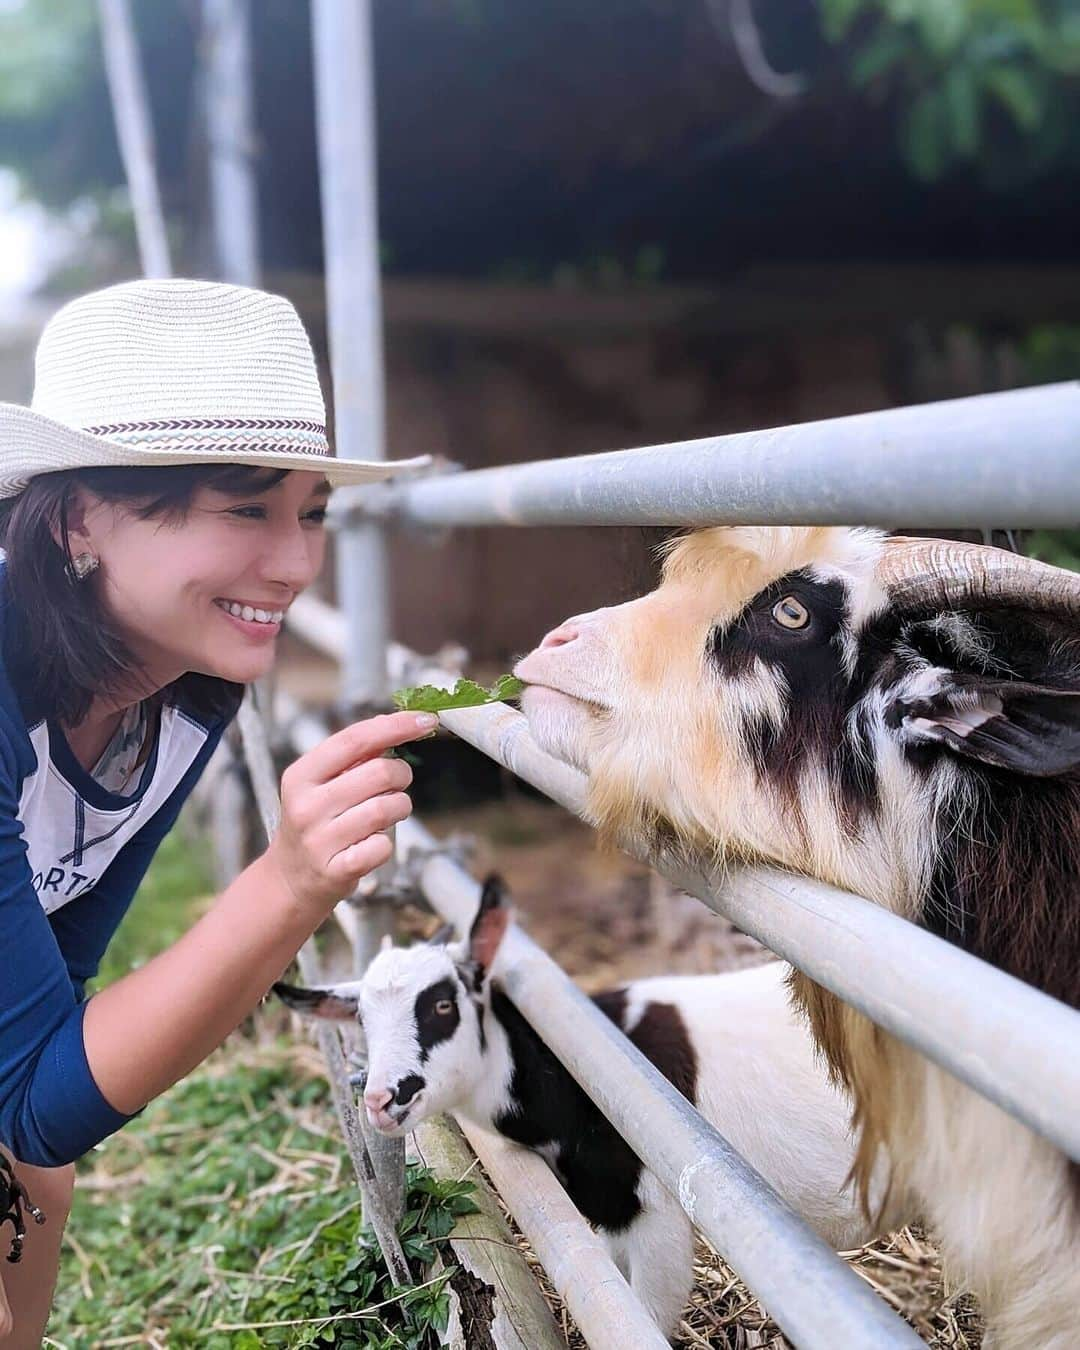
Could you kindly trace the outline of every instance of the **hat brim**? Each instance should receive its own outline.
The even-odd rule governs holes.
[[[377,482],[431,465],[431,455],[400,460],[362,461],[311,452],[244,448],[240,446],[169,448],[121,442],[68,426],[21,405],[0,402],[0,499],[20,494],[32,478],[48,473],[92,467],[143,467],[188,464],[238,464],[321,473],[334,487]]]

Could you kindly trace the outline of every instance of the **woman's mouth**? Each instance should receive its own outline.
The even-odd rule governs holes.
[[[229,618],[249,636],[258,637],[269,637],[275,635],[280,629],[285,611],[281,609],[271,609],[224,598],[216,598],[213,603]]]

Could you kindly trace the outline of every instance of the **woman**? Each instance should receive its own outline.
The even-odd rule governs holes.
[[[314,360],[299,318],[287,301],[256,291],[203,282],[154,280],[113,287],[72,302],[49,323],[39,344],[33,407],[0,406],[0,702],[0,1142],[14,1161],[14,1179],[0,1166],[0,1206],[22,1185],[47,1217],[45,1227],[30,1225],[21,1262],[2,1266],[12,1328],[6,1335],[0,1297],[0,1344],[8,1350],[39,1345],[47,1319],[77,1159],[206,1057],[255,1006],[336,903],[392,852],[385,829],[409,815],[410,768],[384,751],[430,731],[437,718],[400,713],[351,725],[293,764],[282,779],[282,824],[269,847],[172,948],[87,1001],[83,994],[163,835],[172,825],[238,705],[243,686],[269,670],[284,614],[323,564],[325,502],[331,485],[383,479],[402,466],[331,458]]]

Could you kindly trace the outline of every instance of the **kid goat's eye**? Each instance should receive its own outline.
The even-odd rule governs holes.
[[[435,1013],[440,1016],[447,1016],[453,1011],[454,1005],[453,1001],[448,999],[441,999],[436,1002],[434,1006]]]
[[[772,610],[772,617],[776,623],[785,628],[795,630],[805,628],[810,620],[810,614],[806,607],[794,596],[786,596],[776,603]]]

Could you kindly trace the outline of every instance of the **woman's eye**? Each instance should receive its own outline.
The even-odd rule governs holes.
[[[435,1013],[440,1016],[447,1016],[453,1011],[454,1005],[453,1000],[443,999],[436,1002],[434,1006]]]
[[[266,508],[261,506],[253,505],[233,508],[228,512],[230,514],[242,519],[255,520],[266,519]]]
[[[305,514],[303,518],[306,523],[321,525],[325,523],[327,513],[326,508],[320,507]]]
[[[798,630],[806,627],[810,620],[810,614],[806,607],[795,596],[786,596],[776,603],[772,610],[772,619],[781,626],[790,630]]]

